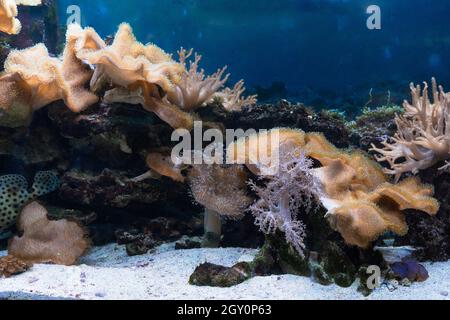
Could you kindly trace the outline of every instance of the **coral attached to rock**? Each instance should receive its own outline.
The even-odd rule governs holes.
[[[5,63],[5,71],[0,77],[0,125],[12,127],[27,125],[33,112],[55,101],[62,99],[70,110],[74,112],[80,112],[98,101],[98,97],[83,87],[91,79],[92,73],[75,55],[75,45],[78,39],[85,37],[83,31],[68,28],[67,41],[62,59],[51,57],[44,44],[38,44],[28,49],[11,51]]]
[[[393,143],[386,141],[383,142],[384,148],[378,148],[374,145],[372,150],[379,153],[377,160],[381,162],[387,161],[391,168],[384,170],[389,174],[395,175],[397,182],[403,173],[411,172],[416,175],[420,170],[428,169],[441,161],[450,159],[450,94],[444,92],[442,87],[438,87],[435,79],[433,77],[432,82],[432,91],[433,103],[430,101],[427,83],[422,91],[421,87],[411,84],[412,100],[412,105],[405,100],[404,105],[405,112],[403,116],[396,116],[397,132],[392,139]]]
[[[36,6],[41,5],[41,0],[0,0],[0,31],[9,34],[16,34],[20,33],[22,27],[20,21],[16,18],[18,14],[18,10],[17,5]]]
[[[8,228],[15,224],[17,216],[24,205],[28,202],[41,196],[54,191],[59,187],[59,178],[52,172],[38,172],[35,177],[34,183],[29,192],[27,179],[20,175],[8,175],[0,177],[0,231]]]
[[[327,217],[332,227],[340,233],[348,244],[366,248],[382,234],[389,230],[403,236],[408,230],[403,210],[412,209],[420,210],[434,216],[439,208],[439,203],[433,197],[433,187],[420,184],[419,179],[408,179],[397,185],[390,184],[380,168],[377,164],[358,152],[349,153],[341,151],[327,141],[323,135],[314,133],[306,134],[300,130],[280,129],[274,129],[267,134],[262,134],[259,142],[259,135],[255,135],[239,140],[228,147],[228,152],[234,152],[234,159],[246,164],[255,173],[272,171],[273,161],[278,160],[274,157],[268,161],[266,157],[259,157],[261,149],[267,148],[268,142],[272,139],[278,140],[279,145],[271,146],[269,151],[261,154],[271,153],[289,146],[303,151],[305,155],[319,162],[321,166],[313,170],[314,174],[320,181],[322,185],[321,202],[328,211]]]
[[[282,231],[285,235],[286,241],[294,247],[300,255],[304,257],[305,243],[304,245],[305,231],[305,225],[299,220],[298,213],[302,207],[306,212],[312,211],[315,201],[319,196],[321,192],[320,183],[313,173],[313,162],[309,159],[300,151],[295,149],[280,155],[280,160],[278,172],[275,175],[263,177],[267,182],[264,187],[260,187],[255,183],[251,181],[251,187],[257,194],[259,198],[249,209],[255,217],[255,222],[265,234],[273,234],[278,230]]]
[[[86,237],[86,231],[75,222],[66,220],[50,221],[47,217],[47,210],[37,202],[33,202],[25,207],[20,216],[18,223],[18,227],[24,234],[20,237],[17,236],[10,240],[7,253],[28,263],[51,263],[65,265],[72,265],[86,252],[90,245],[89,241]]]
[[[242,218],[248,206],[251,204],[252,200],[247,194],[247,187],[246,185],[247,175],[241,166],[230,166],[210,165],[204,164],[202,165],[194,165],[189,173],[189,182],[194,199],[200,204],[205,207],[205,214],[204,225],[205,233],[204,246],[211,247],[219,246],[222,231],[221,222],[221,217],[236,220]]]

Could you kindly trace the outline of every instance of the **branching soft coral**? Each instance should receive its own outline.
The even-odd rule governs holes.
[[[17,5],[36,6],[41,5],[41,0],[0,0],[0,31],[9,34],[16,34],[20,33],[21,29],[21,25],[20,21],[16,18],[18,13]]]
[[[381,154],[376,158],[380,162],[388,162],[390,169],[385,170],[386,173],[395,175],[397,182],[403,173],[411,172],[416,175],[420,170],[429,168],[442,161],[450,158],[450,94],[444,92],[443,88],[437,86],[436,80],[432,78],[432,88],[433,104],[430,100],[428,94],[428,86],[426,83],[422,92],[420,85],[416,87],[411,83],[412,103],[404,102],[405,115],[401,116],[396,116],[396,122],[398,131],[392,139],[392,143],[385,141],[383,142],[384,148],[378,148],[373,145],[372,150]]]
[[[265,177],[268,181],[263,188],[253,182],[249,182],[251,186],[260,198],[249,209],[255,217],[255,222],[265,234],[272,234],[279,230],[285,233],[286,241],[292,245],[301,256],[304,256],[304,250],[305,248],[304,239],[306,235],[304,225],[298,218],[299,210],[303,207],[307,213],[312,210],[315,202],[321,193],[321,188],[319,180],[313,175],[313,162],[299,151],[293,150],[284,154],[280,155],[280,167],[276,175]]]
[[[192,111],[203,106],[207,101],[211,99],[216,92],[223,87],[230,75],[225,75],[226,67],[220,69],[212,75],[206,77],[204,69],[199,69],[199,63],[202,59],[202,55],[195,54],[194,60],[189,62],[189,67],[187,66],[189,58],[194,54],[192,49],[188,51],[182,48],[178,52],[180,64],[184,66],[186,70],[181,77],[181,81],[175,85],[174,90],[168,92],[168,101],[186,111]]]
[[[433,197],[433,187],[422,185],[418,179],[409,179],[395,185],[389,183],[380,166],[359,152],[350,153],[341,151],[327,141],[323,135],[314,133],[306,134],[300,130],[276,129],[277,135],[280,134],[279,146],[271,147],[273,153],[277,148],[282,156],[286,150],[301,150],[305,155],[319,162],[320,166],[313,170],[315,176],[321,183],[320,201],[328,211],[327,217],[332,227],[338,230],[348,244],[366,248],[386,231],[391,231],[403,236],[408,230],[403,211],[407,209],[413,209],[422,211],[432,215],[436,214],[439,208],[439,203]],[[257,161],[265,158],[258,158],[256,151],[251,145],[258,145],[258,135],[253,135],[246,139],[239,140],[228,147],[228,151],[233,150],[238,152],[234,158],[244,162],[255,174],[267,172],[267,161],[264,163]],[[259,149],[264,148],[264,142],[268,141],[267,135],[263,135]],[[248,148],[237,148],[240,144]],[[273,129],[268,136],[273,135]],[[281,158],[281,162],[286,161]]]
[[[217,93],[214,97],[215,99],[219,99],[225,109],[230,112],[240,112],[243,108],[255,105],[257,102],[257,96],[255,95],[244,97],[242,96],[246,89],[244,86],[244,80],[238,81],[233,88],[234,89],[226,88],[222,91]]]

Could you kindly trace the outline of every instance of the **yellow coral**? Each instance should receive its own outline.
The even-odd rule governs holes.
[[[91,89],[98,90],[106,80],[114,87],[106,93],[104,99],[106,103],[122,102],[142,105],[145,109],[155,114],[174,128],[193,128],[193,117],[168,101],[165,95],[174,90],[174,85],[181,81],[181,75],[185,71],[183,66],[173,61],[171,57],[158,47],[152,44],[144,45],[138,42],[133,34],[130,26],[124,23],[120,25],[112,44],[108,47],[101,42],[98,35],[91,29],[87,30],[95,40],[93,47],[82,42],[78,44],[76,49],[78,58],[95,66],[95,72],[91,81]]]
[[[36,6],[41,5],[41,0],[0,0],[0,31],[9,34],[16,34],[20,33],[21,29],[21,25],[20,21],[16,18],[18,13],[17,5]]]
[[[255,175],[266,175],[271,173],[279,158],[278,155],[284,150],[293,150],[305,147],[305,133],[300,130],[281,128],[272,130],[262,133],[255,133],[241,138],[227,147],[227,163],[245,164]]]
[[[300,130],[284,129],[276,129],[269,132],[269,136],[278,134],[280,138],[278,146],[272,146],[269,155],[275,152],[284,152],[301,148],[305,155],[318,161],[322,165],[314,170],[316,177],[322,182],[322,192],[319,197],[323,205],[328,211],[327,217],[332,227],[340,233],[348,244],[366,248],[375,240],[386,231],[391,231],[403,236],[408,230],[403,211],[409,209],[419,210],[432,215],[436,214],[439,208],[439,202],[433,198],[433,187],[422,185],[418,179],[407,179],[395,185],[387,182],[387,178],[378,164],[359,152],[345,152],[338,149],[330,143],[322,134],[312,133],[306,134]],[[268,160],[258,154],[261,149],[269,145],[265,136],[253,135],[248,138],[242,138],[228,147],[228,152],[234,152],[234,159],[246,164],[251,171],[256,174],[263,174],[267,166],[263,160]]]
[[[68,29],[66,46],[61,60],[50,56],[44,44],[38,44],[33,47],[22,50],[12,50],[5,61],[5,70],[0,79],[0,105],[3,110],[3,114],[0,118],[0,123],[13,127],[27,124],[33,111],[37,110],[55,101],[62,99],[73,112],[80,112],[98,101],[98,97],[85,88],[85,84],[89,81],[93,72],[75,56],[75,46],[82,33],[77,33],[72,29]]]

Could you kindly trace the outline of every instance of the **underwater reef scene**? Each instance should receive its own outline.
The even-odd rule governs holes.
[[[0,299],[393,299],[450,299],[450,93],[445,92],[450,86],[450,42],[439,18],[433,28],[423,28],[421,23],[440,12],[450,12],[449,2],[439,1],[423,8],[421,22],[404,31],[401,13],[412,4],[377,1],[385,22],[380,30],[370,30],[366,1],[213,1],[128,1],[127,6],[116,1],[0,0]],[[325,34],[333,29],[333,40]]]

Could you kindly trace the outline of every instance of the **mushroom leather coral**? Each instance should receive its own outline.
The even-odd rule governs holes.
[[[153,87],[157,86],[166,92],[173,88],[173,83],[179,81],[183,67],[172,60],[171,57],[158,47],[152,44],[144,45],[138,42],[132,32],[130,25],[124,23],[120,25],[113,42],[110,46],[96,48],[88,47],[77,47],[77,57],[82,60],[96,66],[96,73],[91,84],[95,87],[95,81],[103,75],[107,76],[111,81],[115,85],[127,88],[130,85],[140,81],[144,82],[149,86]],[[89,32],[93,34],[93,29],[88,28]]]
[[[33,47],[22,50],[13,50],[8,56],[5,62],[5,71],[0,77],[0,104],[4,114],[0,116],[0,123],[12,126],[19,126],[26,125],[33,112],[55,101],[63,99],[68,108],[75,112],[80,112],[98,101],[98,97],[83,87],[91,78],[92,72],[75,55],[75,45],[82,33],[76,33],[70,28],[67,34],[66,46],[62,59],[50,57],[47,49],[44,44],[38,44]]]
[[[390,168],[385,170],[388,174],[394,175],[398,181],[402,174],[408,172],[416,174],[421,170],[427,169],[444,160],[450,159],[450,94],[444,92],[442,87],[438,87],[435,79],[433,77],[432,82],[432,91],[433,103],[429,100],[428,87],[426,83],[423,92],[420,86],[416,87],[411,83],[412,103],[405,101],[403,105],[406,113],[402,116],[397,116],[395,120],[396,122],[398,131],[392,139],[392,143],[385,141],[383,142],[384,148],[378,148],[373,145],[371,150],[379,153],[377,160],[381,162],[388,162]]]
[[[154,113],[174,128],[185,128],[190,129],[193,125],[193,117],[165,99],[165,95],[174,90],[174,86],[180,81],[185,68],[180,64],[176,63],[171,57],[158,47],[152,44],[144,45],[138,42],[133,34],[130,26],[124,23],[120,25],[113,42],[110,46],[106,46],[92,28],[87,30],[96,41],[90,41],[95,45],[87,46],[80,41],[77,46],[77,58],[95,66],[95,71],[91,81],[91,89],[98,90],[106,80],[114,87],[105,94],[104,101],[108,103],[120,102],[142,105],[146,110]]]
[[[300,130],[284,129],[276,129],[280,137],[278,150],[291,149],[293,145],[303,151],[305,155],[318,161],[321,167],[315,169],[315,174],[320,180],[322,184],[322,192],[319,197],[323,205],[328,211],[327,217],[332,227],[338,230],[348,244],[366,248],[375,240],[386,231],[391,231],[403,236],[408,230],[403,211],[409,209],[416,209],[432,215],[436,214],[439,208],[439,202],[433,198],[433,187],[422,185],[418,179],[407,179],[398,184],[387,183],[387,178],[378,164],[358,152],[349,153],[341,151],[327,141],[323,135],[315,133],[306,134]],[[258,161],[257,149],[251,148],[250,142],[250,148],[240,149],[235,159],[245,162],[251,171],[260,173],[266,171],[266,166]],[[254,135],[245,140],[241,140],[230,145],[228,149],[238,150],[237,146],[245,141],[254,141],[253,145],[257,145],[258,135]],[[262,143],[268,139],[263,134]],[[254,161],[249,163],[249,158]],[[273,130],[268,135],[272,135]]]
[[[41,5],[41,0],[0,0],[0,31],[9,34],[16,34],[20,33],[21,29],[21,25],[20,21],[16,18],[18,14],[18,10],[17,5],[36,6]]]
[[[66,220],[50,221],[47,217],[47,210],[37,202],[33,202],[24,208],[18,220],[18,228],[23,231],[22,237],[15,236],[10,242],[8,248],[8,254],[28,263],[51,263],[65,265],[73,265],[86,252],[89,247],[89,241],[87,240],[85,230],[76,223]]]

